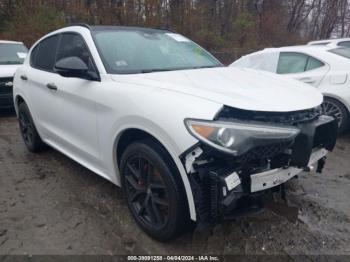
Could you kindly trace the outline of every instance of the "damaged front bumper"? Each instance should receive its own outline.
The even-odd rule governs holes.
[[[278,186],[286,182],[300,173],[304,171],[304,169],[293,167],[286,168],[281,168],[267,171],[255,174],[250,175],[251,181],[251,185],[250,192],[256,192],[268,189],[273,187]],[[317,162],[322,159],[328,154],[328,150],[321,148],[323,149],[316,149],[312,152],[308,166],[309,167],[313,166]]]
[[[291,143],[277,144],[275,140],[269,145],[268,141],[264,147],[254,148],[243,155],[231,156],[218,151],[204,144],[200,143],[183,155],[181,157],[188,174],[194,198],[198,220],[202,223],[215,223],[221,220],[231,219],[239,215],[260,211],[263,207],[263,199],[266,195],[280,190],[286,182],[305,170],[310,170],[317,163],[317,171],[321,172],[328,152],[333,150],[336,142],[338,125],[334,118],[326,116],[320,116],[313,120],[294,124],[300,131]]]

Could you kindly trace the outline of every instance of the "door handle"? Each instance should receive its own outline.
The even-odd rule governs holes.
[[[20,78],[25,81],[29,80],[28,79],[28,77],[24,75],[21,75]]]
[[[46,85],[47,88],[51,90],[57,91],[58,89],[56,85],[52,83],[50,83]]]
[[[316,82],[317,81],[309,77],[303,77],[305,78],[301,78],[298,80],[308,84],[311,84]]]

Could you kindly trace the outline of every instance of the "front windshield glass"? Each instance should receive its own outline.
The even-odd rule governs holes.
[[[159,30],[106,30],[104,31],[97,31],[93,32],[94,38],[104,64],[108,73],[115,74],[123,74],[146,73],[160,71],[166,71],[203,68],[218,67],[223,65],[206,51],[195,43],[181,35]]]
[[[0,43],[0,65],[18,64],[22,64],[24,62],[26,55],[28,51],[26,47],[22,44],[18,44]]]

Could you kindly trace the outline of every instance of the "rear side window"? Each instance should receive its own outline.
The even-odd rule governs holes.
[[[345,47],[350,47],[350,41],[344,41],[342,42],[341,42],[337,45]]]
[[[34,68],[47,71],[53,71],[53,69],[55,62],[56,51],[57,49],[59,37],[60,36],[56,35],[45,39],[40,42],[33,50],[31,54],[31,64]]]
[[[308,60],[305,71],[307,71],[319,68],[325,65],[324,64],[324,63],[314,58],[309,56],[308,59]]]
[[[280,74],[287,74],[300,73],[311,70],[319,68],[325,65],[324,64],[324,63],[312,57],[305,54],[292,52],[282,52],[280,55],[278,64],[277,69],[277,73]]]
[[[343,48],[338,48],[330,50],[328,51],[330,52],[343,57],[348,58],[350,59],[350,48],[349,48],[341,47]]]

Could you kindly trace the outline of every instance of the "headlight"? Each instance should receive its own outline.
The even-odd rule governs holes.
[[[230,122],[208,121],[187,119],[185,122],[187,128],[192,135],[201,141],[221,151],[234,155],[241,155],[255,147],[284,142],[292,142],[299,133],[299,129],[295,127],[278,126],[266,124],[260,124],[245,122]]]

